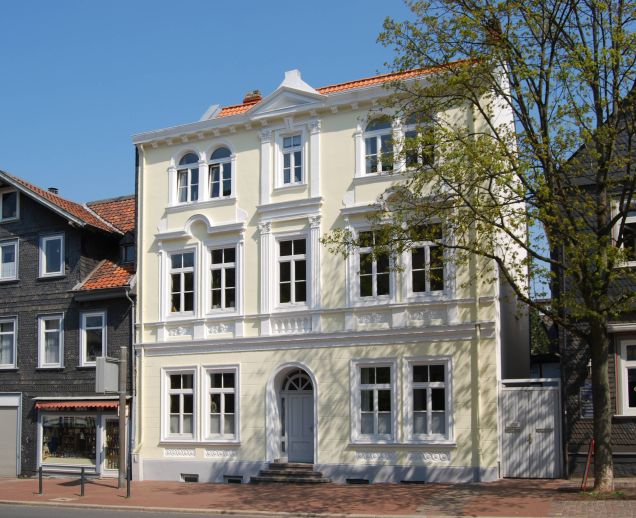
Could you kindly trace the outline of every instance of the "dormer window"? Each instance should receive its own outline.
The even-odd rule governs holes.
[[[199,159],[197,155],[193,153],[188,153],[181,158],[177,171],[177,181],[178,203],[186,203],[198,200],[199,184],[199,169],[198,165]]]
[[[0,222],[10,221],[18,219],[18,192],[14,190],[3,190],[0,194]]]
[[[223,198],[232,196],[232,175],[231,152],[227,147],[222,147],[215,150],[210,157],[209,174],[209,195],[211,199]]]
[[[296,135],[288,136],[283,137],[283,151],[283,185],[298,184],[303,183],[303,168],[302,145],[302,137],[300,133]]]
[[[383,117],[370,121],[366,128],[364,137],[365,147],[365,174],[375,174],[385,172],[392,171],[394,166],[394,156],[393,145],[392,124],[391,119],[387,117]]]

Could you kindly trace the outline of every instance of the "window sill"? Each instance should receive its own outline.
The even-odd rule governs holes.
[[[188,320],[192,320],[196,318],[194,314],[194,312],[186,312],[184,313],[170,313],[166,316],[165,321],[166,323],[174,321]]]
[[[21,219],[18,217],[14,217],[16,218],[12,218],[0,219],[0,224],[17,222]]]
[[[55,365],[57,366],[40,366],[36,367],[35,371],[51,371],[55,370],[62,371],[66,368],[65,367],[60,365]]]
[[[622,263],[617,265],[616,268],[636,268],[636,261],[627,261],[629,262]]]
[[[357,298],[352,301],[352,307],[366,307],[385,306],[390,304],[394,302],[392,298],[388,296],[382,296],[380,297],[366,297],[363,299]]]
[[[353,179],[353,185],[379,182],[394,181],[404,180],[405,178],[403,174],[399,172],[384,172],[380,173],[376,173],[364,174],[360,176],[355,176]]]
[[[219,198],[215,198],[191,202],[172,205],[165,208],[166,213],[175,213],[192,210],[192,209],[216,207],[221,206],[229,206],[237,203],[237,196],[228,196],[230,197]]]
[[[402,442],[392,441],[394,442],[386,441],[377,441],[373,442],[367,441],[364,442],[360,441],[350,442],[349,446],[350,448],[363,447],[398,448],[429,447],[442,447],[453,448],[457,447],[457,443],[453,441],[452,442],[446,441],[412,441]]]
[[[83,364],[77,366],[77,369],[87,370],[90,369],[94,369],[96,368],[96,364]]]
[[[67,276],[66,275],[65,273],[52,273],[50,274],[42,274],[38,276],[37,280],[41,281],[42,280],[58,280]]]
[[[10,365],[12,366],[4,366],[0,365],[0,370],[3,371],[13,371],[17,372],[19,370],[16,366]]]
[[[401,446],[396,440],[390,439],[379,439],[375,440],[371,439],[360,439],[354,441],[349,444],[350,447],[354,447],[365,446],[363,447],[372,446],[377,446],[390,447]]]
[[[241,316],[235,309],[229,310],[220,309],[216,310],[213,310],[205,314],[205,318],[209,320],[220,320],[228,318],[237,318]]]
[[[636,419],[636,411],[632,412],[634,413],[626,413],[616,414],[612,416],[615,418],[621,418]]]
[[[21,280],[18,278],[12,278],[8,279],[0,279],[0,285],[5,284],[15,284],[19,282]]]
[[[162,438],[159,443],[158,447],[169,446],[173,446],[176,444],[186,444],[190,446],[200,444],[200,442],[194,438],[180,438],[174,437],[176,438]]]
[[[301,312],[310,310],[310,307],[306,304],[298,304],[282,305],[276,306],[272,312],[272,315],[275,315],[277,313]]]
[[[441,290],[435,290],[435,291],[411,293],[406,297],[408,302],[415,302],[437,300],[441,301],[449,299],[450,297],[449,293],[445,291]]]
[[[300,182],[302,183],[284,184],[278,185],[272,190],[275,192],[280,192],[293,190],[297,190],[299,191],[308,186],[306,182]]]
[[[229,446],[240,446],[241,444],[240,440],[234,439],[220,439],[208,438],[210,439],[205,439],[199,442],[203,446],[225,445]]]

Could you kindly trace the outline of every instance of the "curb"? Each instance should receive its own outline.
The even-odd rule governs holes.
[[[297,518],[415,518],[460,518],[449,515],[428,515],[424,514],[394,515],[362,514],[358,513],[352,514],[335,513],[295,512],[283,512],[248,510],[234,509],[190,508],[153,507],[143,506],[99,504],[88,504],[64,502],[44,502],[17,500],[0,500],[0,505],[5,504],[22,506],[66,508],[85,508],[124,511],[151,512],[167,512],[183,514],[211,514],[261,516],[267,517],[271,516]],[[494,518],[507,518],[499,516]],[[484,516],[478,518],[490,518]]]

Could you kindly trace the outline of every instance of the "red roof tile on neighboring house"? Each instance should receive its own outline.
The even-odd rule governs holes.
[[[5,172],[3,173],[11,179],[33,193],[58,207],[60,209],[89,225],[108,232],[114,232],[115,228],[107,222],[105,222],[83,205],[65,199],[49,191],[40,188],[20,178]]]
[[[120,265],[110,260],[103,260],[88,277],[78,289],[78,291],[93,290],[124,287],[128,286],[135,272],[132,264]]]
[[[125,233],[135,229],[136,202],[135,195],[127,196],[104,200],[100,200],[86,203],[88,207],[119,230]]]
[[[327,95],[333,93],[359,88],[367,87],[392,81],[406,79],[435,72],[453,65],[464,63],[467,60],[462,60],[451,63],[434,67],[384,74],[342,83],[321,87],[316,89],[319,93]],[[216,118],[220,118],[245,113],[260,101],[251,101],[241,104],[223,107]]]

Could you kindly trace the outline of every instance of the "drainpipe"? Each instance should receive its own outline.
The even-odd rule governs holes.
[[[135,341],[135,302],[130,296],[130,291],[128,288],[125,292],[126,297],[130,303],[131,313],[130,321],[131,323],[131,328],[128,361],[128,376],[131,386],[131,408],[128,426],[128,452],[126,465],[128,466],[127,477],[129,476],[132,480],[132,458],[133,442],[134,422],[136,405],[134,375],[135,369],[135,353],[134,349]]]

